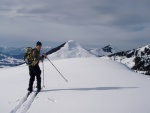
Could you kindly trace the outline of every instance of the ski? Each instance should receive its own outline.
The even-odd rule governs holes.
[[[19,108],[25,103],[29,96],[32,92],[27,92],[27,93],[21,100],[10,113],[15,113],[19,110],[17,109],[21,109]]]

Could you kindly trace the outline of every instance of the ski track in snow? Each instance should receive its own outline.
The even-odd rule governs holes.
[[[24,103],[27,99],[30,94],[28,92],[20,101],[10,113],[16,113]]]
[[[23,105],[21,109],[21,112],[18,113],[26,113],[30,108],[34,100],[38,94],[36,91],[31,97],[32,98],[27,99],[27,100]]]
[[[34,100],[38,94],[36,91],[35,93],[32,94],[34,95],[30,95],[28,92],[21,100],[10,113],[26,113],[30,108]]]

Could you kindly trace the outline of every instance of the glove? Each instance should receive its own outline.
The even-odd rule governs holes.
[[[45,57],[45,60],[47,56],[45,55],[47,54],[43,54],[42,56],[43,60]]]

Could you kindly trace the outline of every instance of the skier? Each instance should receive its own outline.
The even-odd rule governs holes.
[[[34,91],[33,90],[33,84],[35,80],[35,76],[37,80],[37,91],[40,92],[41,90],[41,71],[39,66],[39,62],[41,59],[42,63],[45,57],[46,59],[46,55],[44,53],[41,57],[40,55],[40,51],[42,47],[42,43],[38,41],[36,44],[36,47],[33,49],[32,54],[33,60],[31,65],[29,65],[29,71],[30,77],[29,82],[29,86],[27,90],[30,92]]]

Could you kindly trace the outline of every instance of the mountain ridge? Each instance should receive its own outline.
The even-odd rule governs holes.
[[[130,68],[139,73],[146,74],[146,75],[150,75],[150,44],[148,44],[148,45],[134,49],[126,51],[119,52],[109,55],[108,54],[108,58],[110,58],[112,60],[122,63],[126,65]]]
[[[88,51],[96,55],[97,56],[101,57],[102,56],[106,56],[112,54],[116,52],[116,50],[114,50],[114,49],[111,45],[107,45],[109,46],[106,46],[102,48],[95,48],[87,49]]]

